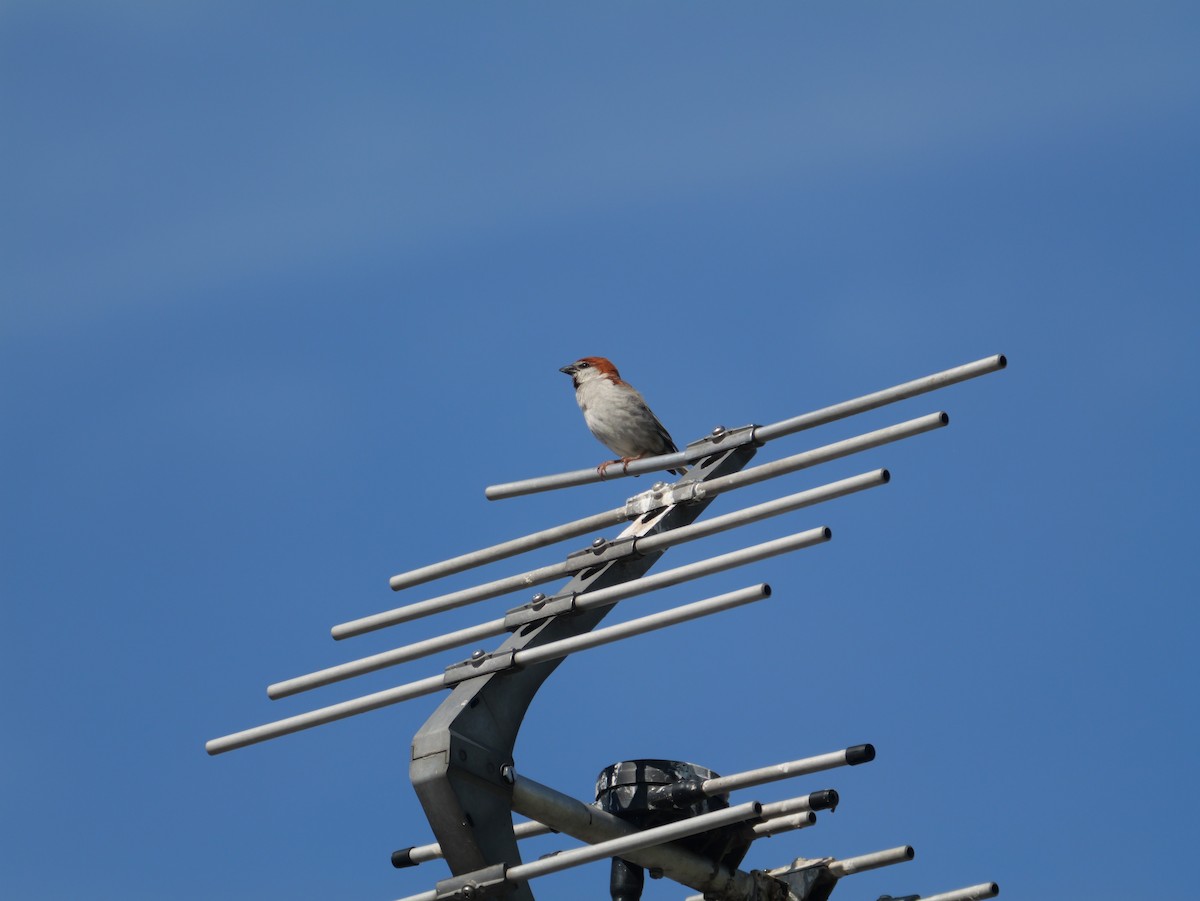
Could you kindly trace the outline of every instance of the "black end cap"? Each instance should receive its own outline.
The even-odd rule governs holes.
[[[1000,369],[1006,368],[1008,363],[1007,358],[1005,354],[998,354],[998,364]]]
[[[851,747],[846,750],[846,761],[848,765],[854,766],[875,760],[876,752],[872,744],[863,744],[857,746]]]
[[[417,862],[412,860],[411,855],[413,848],[410,847],[394,851],[391,856],[391,862],[393,866],[398,869],[406,868],[416,866]]]
[[[810,793],[809,798],[810,808],[815,811],[828,809],[831,810],[835,809],[839,802],[839,794],[834,790],[823,790]]]
[[[689,778],[669,786],[669,798],[675,804],[681,806],[691,805],[706,797],[702,787],[703,781],[697,778]]]

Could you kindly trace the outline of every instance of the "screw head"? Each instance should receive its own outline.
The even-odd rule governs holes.
[[[592,547],[598,549],[604,547],[607,543],[606,539],[602,537],[597,537],[592,543]]]
[[[717,437],[721,436],[726,432],[726,428],[721,425],[717,425],[712,431],[712,436]]]
[[[653,484],[652,489],[654,491],[661,491],[665,489],[666,485],[665,481],[658,481]]]
[[[508,784],[515,784],[515,768],[511,765],[504,765],[500,771],[501,778]]]
[[[470,659],[474,661],[482,660],[486,655],[485,651],[482,649],[476,649],[471,655]]]

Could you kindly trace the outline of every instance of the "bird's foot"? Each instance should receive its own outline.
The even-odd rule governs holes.
[[[622,467],[622,475],[628,475],[628,467],[629,463],[639,459],[645,455],[636,455],[605,462],[596,467],[601,479],[605,479],[608,467],[619,463]]]

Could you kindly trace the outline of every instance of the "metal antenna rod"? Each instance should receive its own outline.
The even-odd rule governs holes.
[[[389,586],[396,591],[451,575],[606,528],[619,525],[628,520],[626,506],[617,508],[539,531],[472,552],[465,553],[441,562],[428,565],[390,577]]]
[[[709,797],[763,784],[797,777],[844,766],[855,766],[875,760],[875,748],[868,743],[825,754],[706,780],[693,787],[682,783],[672,795],[677,801],[691,800],[692,796]]]
[[[398,850],[392,854],[392,865],[398,869],[411,867],[433,860],[442,859],[443,855],[439,844],[435,842],[426,845],[414,846]],[[554,829],[540,822],[530,820],[513,824],[514,836],[519,840],[555,833]]]
[[[825,424],[955,384],[967,380],[1004,369],[1007,365],[1007,359],[1003,353],[982,359],[818,410],[769,425],[757,427],[755,431],[755,441],[763,442]]]
[[[836,879],[856,873],[911,861],[916,854],[911,846],[901,846],[894,848],[849,858],[829,861],[823,864],[828,873]],[[782,876],[795,871],[799,867],[820,865],[822,861],[805,861],[801,859],[791,865],[768,870],[767,874],[773,876]],[[705,895],[690,895],[684,901],[704,901]]]
[[[886,470],[877,470],[813,489],[804,491],[676,528],[670,531],[653,534],[637,539],[637,549],[640,554],[669,548],[783,514],[884,484],[890,482],[890,473]],[[748,474],[754,472],[753,468],[744,472]]]
[[[942,428],[949,424],[949,415],[943,411],[933,413],[809,451],[803,452],[713,479],[696,488],[707,496],[719,494],[794,472],[900,440]]]
[[[711,812],[582,847],[561,852],[534,862],[508,867],[504,873],[504,881],[511,883],[523,882],[601,859],[624,856],[629,853],[747,820],[761,814],[763,806],[756,801]],[[400,901],[437,901],[440,892],[434,890],[406,897]]]
[[[943,893],[922,897],[921,901],[978,901],[995,897],[999,894],[999,885],[993,882],[976,885]]]
[[[754,429],[754,441],[759,444],[790,434],[832,422],[1003,369],[1007,366],[1006,356],[998,354],[798,416]],[[489,486],[485,492],[488,499],[495,500],[611,479],[670,469],[686,464],[703,455],[704,451],[697,450],[690,453],[686,451],[635,460],[620,468],[612,467],[603,477],[593,468]]]
[[[837,860],[829,865],[830,872],[839,877],[911,861],[915,855],[914,849],[910,846],[901,846],[894,848],[870,853],[854,857]]]
[[[810,809],[797,813],[766,818],[749,826],[757,838],[768,837],[813,826],[817,819],[815,812]],[[433,860],[442,859],[443,855],[439,843],[431,843],[426,845],[414,846],[394,851],[391,858],[393,867],[400,869],[412,867]],[[529,838],[558,833],[556,829],[539,822],[529,820],[513,824],[514,837],[519,841]]]
[[[639,618],[535,647],[515,652],[513,662],[524,667],[560,658],[570,653],[596,647],[649,631],[655,630],[767,598],[771,595],[770,586],[765,583],[760,584]]]
[[[754,825],[752,829],[756,837],[769,837],[786,832],[814,826],[817,819],[814,811],[806,811],[798,814],[776,817]]]

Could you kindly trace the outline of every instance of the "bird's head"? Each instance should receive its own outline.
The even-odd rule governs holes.
[[[571,376],[575,387],[597,378],[608,378],[613,381],[619,381],[620,377],[616,368],[608,359],[603,357],[592,356],[582,358],[567,366],[562,367],[560,371]]]

